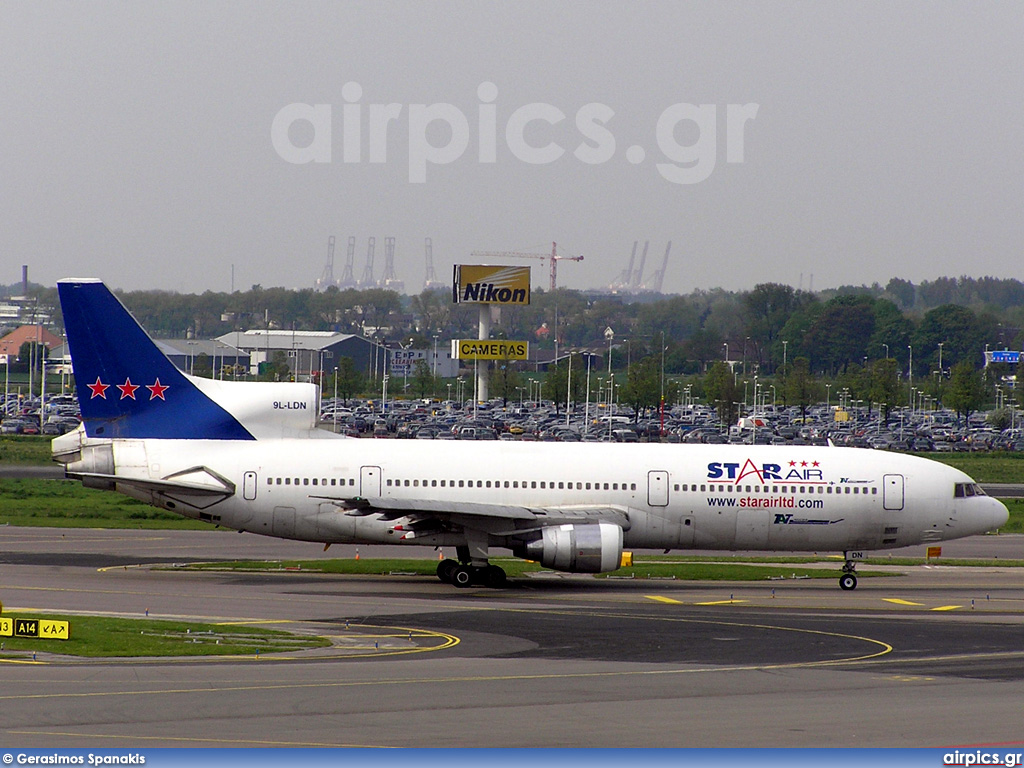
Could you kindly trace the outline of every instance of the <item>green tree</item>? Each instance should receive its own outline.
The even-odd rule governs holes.
[[[274,352],[271,360],[260,365],[259,381],[286,381],[290,380],[290,368],[287,361],[286,352],[279,350]]]
[[[195,356],[192,362],[191,374],[198,377],[211,378],[213,374],[211,358],[207,353],[203,352]]]
[[[635,414],[635,418],[639,418],[641,411],[645,412],[659,405],[661,392],[660,373],[660,359],[653,356],[649,356],[631,364],[627,373],[627,382],[621,393],[622,398],[632,406]]]
[[[953,366],[949,383],[946,389],[945,398],[945,404],[958,413],[958,420],[962,417],[966,422],[972,412],[976,411],[985,401],[985,391],[981,374],[974,367],[969,361],[964,360]]]
[[[417,359],[414,364],[413,369],[413,385],[415,390],[420,398],[424,398],[435,393],[435,378],[425,360],[421,359]]]
[[[875,324],[873,301],[870,297],[843,295],[831,300],[809,329],[804,340],[805,351],[819,369],[823,367],[833,372],[843,368],[851,362],[857,362],[867,355]]]
[[[870,401],[879,403],[884,420],[888,425],[891,409],[897,404],[899,397],[898,362],[892,358],[884,358],[876,361],[871,369]]]
[[[1021,353],[1015,373],[1015,380],[1014,391],[1015,397],[1018,407],[1024,408],[1024,354]]]
[[[338,360],[338,365],[335,372],[337,393],[347,406],[348,399],[353,397],[365,387],[364,376],[355,366],[351,357],[341,356]],[[335,382],[331,382],[333,394]]]
[[[714,407],[721,423],[731,425],[736,423],[738,418],[737,399],[737,391],[735,377],[730,366],[723,361],[716,361],[712,365],[704,379],[703,386],[705,396],[709,404]]]
[[[550,365],[544,380],[542,389],[544,398],[551,400],[555,403],[557,415],[561,404],[566,402],[567,393],[572,402],[578,401],[585,384],[582,374],[583,370],[581,357],[576,354],[572,354]],[[568,380],[571,365],[571,381]]]
[[[514,361],[505,359],[496,361],[490,372],[489,379],[489,387],[492,396],[502,397],[503,405],[507,407],[510,398],[515,398],[517,391],[522,385],[522,377]]]
[[[820,387],[817,381],[810,371],[810,361],[805,357],[798,357],[793,362],[787,380],[787,401],[797,405],[800,409],[802,418],[806,418],[807,407],[812,403],[820,399]]]
[[[948,369],[957,362],[968,361],[973,365],[980,360],[985,342],[990,334],[988,327],[991,323],[984,322],[968,307],[951,304],[945,304],[926,313],[913,337],[915,375],[922,370],[930,370],[938,365],[939,345],[942,345],[943,368]]]

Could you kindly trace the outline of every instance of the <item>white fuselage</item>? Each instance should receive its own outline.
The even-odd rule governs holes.
[[[982,533],[1006,522],[1006,509],[997,500],[975,494],[973,481],[959,470],[922,458],[871,450],[833,447],[564,443],[327,439],[288,439],[269,441],[136,440],[114,442],[115,473],[158,480],[200,465],[233,483],[235,493],[205,508],[189,506],[187,497],[118,484],[118,490],[165,508],[230,528],[286,538],[323,542],[459,545],[459,526],[427,527],[409,535],[429,514],[408,511],[410,503],[457,512],[462,506],[577,510],[582,522],[599,519],[601,507],[623,512],[623,545],[636,548],[780,550],[784,551],[885,549]],[[483,526],[491,546],[506,546],[525,524],[496,517]],[[372,513],[353,508],[353,499],[369,504]],[[970,484],[970,495],[955,490]]]

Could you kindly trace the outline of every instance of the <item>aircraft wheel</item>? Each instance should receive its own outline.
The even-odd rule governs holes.
[[[840,578],[839,583],[841,590],[852,590],[856,588],[857,584],[857,578],[855,574],[851,573],[844,573]]]
[[[489,565],[484,570],[482,575],[485,586],[492,588],[501,588],[506,585],[507,577],[505,571],[501,568],[497,566]]]
[[[472,585],[474,578],[474,570],[470,567],[465,565],[459,564],[451,571],[451,583],[458,588],[466,588]]]
[[[436,571],[438,577],[442,582],[450,584],[452,583],[452,574],[455,568],[459,565],[458,561],[451,559],[446,559],[439,562]]]

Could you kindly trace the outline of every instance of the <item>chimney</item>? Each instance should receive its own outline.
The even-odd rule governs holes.
[[[28,266],[23,264],[22,269],[22,295],[27,297],[28,293]]]

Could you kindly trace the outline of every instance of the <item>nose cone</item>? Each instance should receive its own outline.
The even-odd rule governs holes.
[[[990,531],[1004,526],[1008,522],[1009,516],[1008,508],[997,499],[991,498],[987,500],[990,502],[984,516],[988,519],[988,527],[984,528],[984,532]]]

